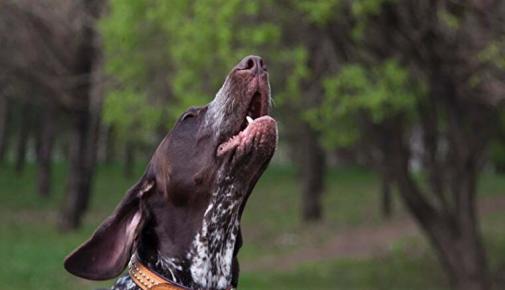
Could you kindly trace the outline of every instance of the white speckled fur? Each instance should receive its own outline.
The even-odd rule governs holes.
[[[115,284],[112,288],[112,290],[136,290],[140,289],[133,281],[133,280],[127,275],[118,279]]]
[[[232,198],[238,194],[234,186],[232,185],[225,188],[221,188],[213,194],[212,199],[204,215],[201,228],[195,237],[192,244],[191,249],[187,256],[190,263],[190,269],[193,280],[202,288],[209,288],[224,289],[231,284],[232,274],[232,266],[233,254],[239,226],[239,210],[242,199]]]

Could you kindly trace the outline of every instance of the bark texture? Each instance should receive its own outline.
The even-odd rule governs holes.
[[[125,178],[129,178],[133,176],[134,169],[135,163],[135,155],[136,147],[134,141],[129,141],[125,142],[124,155],[124,164],[123,162],[124,170],[123,170]]]
[[[301,166],[300,170],[302,185],[302,201],[301,205],[302,219],[305,221],[313,221],[320,220],[323,214],[321,198],[324,190],[325,162],[325,157],[324,152],[318,141],[317,134],[306,124],[304,124],[300,133],[299,131],[300,143],[300,166]]]
[[[0,162],[1,164],[4,160],[8,145],[7,143],[8,141],[7,131],[8,125],[8,101],[6,97],[2,95],[0,95]]]
[[[37,193],[41,196],[45,197],[49,196],[51,192],[52,162],[52,157],[55,137],[56,129],[56,111],[54,107],[48,105],[48,106],[41,115],[40,126],[37,136],[37,142],[36,146],[37,150]]]
[[[69,158],[70,164],[66,195],[62,207],[59,222],[60,230],[71,230],[79,227],[84,213],[88,210],[97,154],[97,148],[100,124],[100,114],[102,98],[101,79],[101,73],[102,57],[99,50],[100,42],[94,21],[82,27],[82,39],[76,51],[75,62],[72,67],[75,75],[82,76],[82,82],[72,90],[76,102],[72,114],[71,139],[69,149]],[[99,1],[82,2],[87,15],[98,18],[103,4]]]
[[[32,111],[29,105],[25,104],[22,108],[21,113],[21,121],[20,126],[18,130],[17,142],[16,147],[15,170],[17,174],[22,174],[25,168],[28,148],[29,148],[29,140],[32,123],[31,125],[31,119],[30,119]]]

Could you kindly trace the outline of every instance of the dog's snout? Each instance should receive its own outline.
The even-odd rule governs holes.
[[[242,59],[237,66],[238,71],[239,70],[246,70],[251,72],[255,74],[261,74],[267,71],[267,67],[262,58],[258,56],[251,55]]]

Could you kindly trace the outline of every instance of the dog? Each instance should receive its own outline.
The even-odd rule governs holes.
[[[207,106],[188,109],[179,119],[155,151],[142,177],[126,194],[112,214],[97,228],[92,237],[73,252],[65,259],[64,266],[70,273],[83,278],[94,280],[104,280],[118,277],[129,264],[129,274],[116,280],[112,290],[167,289],[211,289],[220,290],[236,288],[238,283],[239,269],[237,254],[242,245],[240,222],[245,205],[256,183],[268,165],[275,151],[278,140],[277,122],[269,114],[271,107],[271,96],[268,72],[264,61],[259,56],[247,56],[232,69],[214,98]]]

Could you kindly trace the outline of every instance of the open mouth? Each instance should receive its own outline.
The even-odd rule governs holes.
[[[259,91],[256,91],[251,98],[244,117],[238,132],[237,132],[225,142],[219,145],[217,151],[217,157],[222,156],[229,152],[236,151],[240,153],[239,155],[249,152],[257,145],[256,147],[260,147],[258,142],[260,142],[263,138],[256,138],[257,136],[266,135],[277,135],[276,123],[274,119],[268,116],[269,110],[269,96]]]
[[[268,96],[257,91],[253,95],[251,99],[244,119],[241,125],[240,130],[241,131],[245,130],[249,124],[250,124],[256,119],[260,117],[268,114],[269,106]]]

